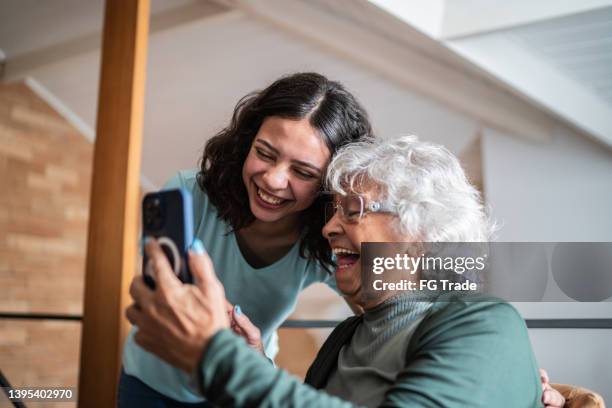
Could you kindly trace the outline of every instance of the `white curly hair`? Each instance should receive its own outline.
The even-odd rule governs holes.
[[[327,178],[327,188],[342,195],[349,193],[363,193],[368,184],[372,182],[379,187],[382,195],[379,199],[399,217],[399,232],[410,236],[422,242],[488,242],[495,228],[483,206],[481,195],[469,182],[457,158],[443,146],[421,141],[415,136],[401,136],[393,138],[372,137],[361,142],[348,144],[337,153],[328,167]]]

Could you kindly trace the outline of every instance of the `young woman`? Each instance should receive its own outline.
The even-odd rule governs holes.
[[[294,309],[298,292],[314,282],[324,282],[335,285],[331,276],[332,256],[328,243],[321,235],[324,218],[323,198],[318,195],[329,161],[338,148],[372,133],[366,112],[352,95],[340,84],[315,73],[302,73],[281,78],[262,91],[249,94],[240,100],[235,109],[230,124],[206,143],[199,171],[181,172],[166,184],[167,188],[185,188],[191,192],[194,202],[194,235],[201,240],[219,273],[228,301],[236,306],[232,314],[238,323],[236,330],[247,329],[251,323],[261,330],[261,342],[253,338],[253,345],[262,344],[266,355],[272,358],[276,352],[275,331]],[[119,407],[208,406],[191,382],[189,376],[142,349],[134,341],[135,327],[128,337],[124,351],[122,376],[119,387]],[[241,319],[242,312],[251,319]]]

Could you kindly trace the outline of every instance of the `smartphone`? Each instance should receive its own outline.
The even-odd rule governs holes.
[[[171,189],[147,194],[143,199],[142,207],[143,243],[145,237],[153,237],[157,240],[166,256],[176,276],[184,283],[193,283],[193,278],[188,266],[188,250],[193,240],[193,215],[191,194],[185,189]],[[143,276],[146,284],[154,290],[155,282],[148,268],[148,258],[145,252],[143,258]]]

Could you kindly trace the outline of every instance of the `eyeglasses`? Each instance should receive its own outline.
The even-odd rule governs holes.
[[[358,223],[367,213],[374,212],[392,212],[390,208],[386,206],[380,201],[370,201],[358,194],[338,195],[337,194],[329,198],[331,200],[325,203],[325,221],[326,223],[330,221],[337,212],[342,220],[348,223]]]

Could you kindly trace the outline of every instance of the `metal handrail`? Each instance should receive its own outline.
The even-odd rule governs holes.
[[[30,320],[49,320],[72,321],[82,321],[82,315],[62,314],[38,313],[9,312],[0,312],[0,319],[7,319]]]
[[[612,329],[612,319],[600,318],[582,318],[564,319],[525,319],[527,327],[531,329]],[[82,315],[60,314],[30,313],[0,312],[0,319],[38,320],[82,321]],[[282,324],[280,328],[334,328],[342,321],[340,320],[296,319],[289,319]]]
[[[575,319],[525,319],[527,327],[531,329],[612,329],[612,319],[598,318],[600,319],[579,318]],[[334,328],[341,322],[335,320],[286,320],[281,326],[281,328]]]

